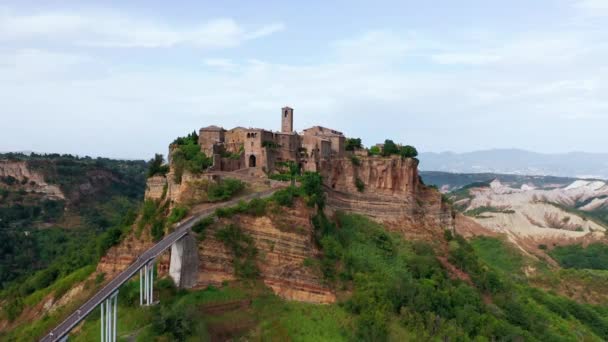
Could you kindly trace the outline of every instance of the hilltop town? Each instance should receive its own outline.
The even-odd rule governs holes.
[[[333,129],[317,126],[305,129],[300,133],[294,131],[294,108],[284,107],[281,111],[281,131],[275,132],[267,129],[238,127],[228,130],[214,125],[206,127],[200,129],[198,142],[202,151],[208,156],[213,156],[213,165],[209,171],[234,171],[245,168],[259,168],[267,172],[273,172],[277,163],[292,161],[299,164],[302,170],[316,172],[320,170],[322,164],[327,162],[332,158],[342,158],[345,154],[345,137],[343,133]],[[237,159],[224,157],[226,154],[241,155]]]

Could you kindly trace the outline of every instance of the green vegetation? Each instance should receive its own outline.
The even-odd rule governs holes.
[[[210,216],[209,216],[202,219],[192,227],[193,231],[198,234],[198,239],[202,241],[206,238],[206,229],[214,223],[215,221],[214,217]]]
[[[359,166],[361,165],[361,161],[357,156],[353,155],[349,157],[351,158],[350,159],[354,167],[355,166]]]
[[[192,173],[199,173],[211,166],[213,162],[211,158],[207,156],[202,152],[198,143],[198,136],[195,131],[185,137],[179,137],[171,144],[172,149],[171,155],[173,167],[174,165],[175,181],[180,184],[184,170],[186,170]]]
[[[370,148],[368,152],[370,156],[377,156],[382,154],[380,147],[375,145],[375,146],[370,147]]]
[[[146,200],[143,205],[141,212],[142,213],[140,219],[137,223],[137,228],[136,235],[139,236],[146,226],[150,226],[150,232],[154,241],[159,241],[165,235],[165,228],[167,221],[167,217],[168,207],[170,203],[166,201],[162,206],[160,201],[150,200]],[[179,218],[179,216],[183,214],[183,209],[180,209],[173,214],[173,219]]]
[[[263,141],[261,146],[265,148],[276,149],[281,147],[281,145],[273,141]]]
[[[238,151],[236,152],[232,152],[224,151],[223,150],[221,154],[223,158],[226,158],[236,160],[240,160],[243,155],[244,151],[244,146],[245,145],[241,144]]]
[[[286,162],[277,162],[276,164],[278,173],[270,174],[268,178],[279,181],[290,181],[292,184],[292,186],[295,186],[295,182],[300,179],[301,171],[300,165],[292,161]]]
[[[323,249],[324,256],[319,266],[326,280],[338,288],[352,288],[352,297],[343,305],[354,317],[357,340],[385,340],[407,335],[407,339],[440,340],[447,338],[459,340],[522,340],[541,341],[590,339],[603,341],[608,335],[608,312],[534,289],[527,284],[521,270],[524,262],[520,255],[506,247],[502,241],[488,238],[477,239],[471,244],[458,235],[449,234],[449,262],[470,276],[471,282],[450,279],[429,245],[406,242],[396,235],[389,234],[380,226],[363,217],[338,213],[335,225],[321,215],[314,220],[319,242]],[[491,297],[492,304],[484,303],[483,297]]]
[[[323,253],[320,259],[310,258],[304,263],[322,276],[324,281],[338,292],[339,303],[330,305],[314,305],[284,301],[275,296],[257,278],[260,273],[255,263],[259,256],[253,240],[241,227],[230,223],[215,230],[215,237],[233,253],[235,273],[242,279],[219,289],[212,287],[199,291],[182,291],[175,289],[170,281],[160,278],[155,286],[161,304],[145,310],[137,307],[139,282],[128,282],[121,290],[119,304],[119,339],[140,341],[157,340],[176,341],[215,340],[394,341],[411,340],[434,341],[600,341],[608,339],[608,309],[575,301],[534,288],[529,284],[523,269],[532,262],[501,239],[482,237],[469,241],[447,229],[444,233],[447,249],[441,240],[431,244],[404,240],[402,235],[389,232],[381,225],[363,216],[339,212],[331,219],[323,214],[325,200],[321,176],[316,173],[304,173],[300,178],[300,186],[280,190],[270,199],[257,199],[215,211],[218,218],[239,214],[260,216],[274,211],[279,205],[294,206],[294,198],[301,198],[310,206],[318,209],[312,220],[315,230],[314,240]],[[73,338],[77,341],[95,340],[99,331],[99,314],[93,313]],[[140,219],[151,225],[160,210],[156,202],[145,202]],[[194,226],[193,230],[203,238],[211,225],[226,221],[207,218]],[[605,248],[581,252],[592,259],[598,257],[592,264],[605,263]],[[9,311],[18,311],[30,298],[19,302],[12,302]],[[608,280],[605,271],[601,271],[599,291]],[[26,334],[8,336],[37,336],[31,331],[41,331],[41,327],[35,326]],[[181,217],[184,210],[176,208],[169,217]],[[597,274],[592,275],[590,282],[598,281]],[[571,269],[563,272],[582,272]],[[36,280],[45,283],[45,277]],[[575,254],[574,250],[563,255]]]
[[[408,145],[402,146],[395,144],[392,140],[388,139],[384,141],[384,146],[382,150],[382,156],[400,155],[404,158],[413,158],[417,157],[418,153],[415,147]]]
[[[487,213],[493,213],[514,214],[515,212],[516,211],[509,209],[499,208],[491,206],[481,206],[464,212],[465,215],[475,217],[482,217],[482,214]]]
[[[166,175],[169,171],[169,166],[167,165],[163,165],[164,161],[164,158],[162,154],[155,154],[155,157],[149,161],[149,165],[147,175],[148,178],[152,177],[156,175]]]
[[[248,235],[242,232],[241,228],[235,225],[231,224],[217,231],[215,236],[219,241],[223,242],[225,246],[231,250],[234,256],[233,263],[236,275],[242,278],[249,279],[257,277],[259,275],[259,271],[256,265],[256,257],[258,252],[255,246],[252,238]]]
[[[30,186],[35,187],[35,182],[27,179],[10,181],[0,184],[2,199],[0,203],[0,300],[4,302],[0,315],[12,319],[18,317],[23,308],[38,304],[44,295],[51,293],[57,298],[64,294],[74,283],[91,273],[91,269],[107,249],[119,242],[135,220],[137,208],[145,187],[146,162],[140,161],[117,161],[103,158],[77,157],[66,155],[34,155],[7,154],[0,157],[4,159],[25,161],[30,169],[41,174],[47,183],[57,185],[65,195],[65,200],[46,199],[44,194],[25,190]]]
[[[355,185],[357,189],[359,192],[363,192],[365,189],[365,184],[360,178],[356,178],[355,181]]]
[[[358,149],[362,149],[363,148],[362,141],[360,138],[347,138],[345,142],[345,150],[348,151],[354,151]]]
[[[227,178],[221,180],[216,183],[210,183],[207,189],[208,199],[209,202],[217,202],[224,201],[228,200],[242,192],[245,188],[245,184],[241,181],[237,179]]]
[[[254,281],[233,284],[221,288],[209,287],[203,290],[189,292],[176,290],[170,283],[162,279],[155,284],[155,289],[160,289],[158,295],[161,304],[145,309],[138,307],[137,299],[138,281],[129,282],[121,289],[118,312],[118,340],[149,341],[153,340],[170,341],[251,340],[258,341],[344,341],[351,340],[351,318],[344,309],[336,305],[318,305],[285,301],[277,297],[262,284]],[[88,318],[80,331],[70,336],[70,340],[79,341],[90,341],[98,339],[100,328],[99,315],[97,311]]]
[[[171,211],[171,212],[167,218],[167,225],[170,226],[181,221],[188,213],[188,208],[181,206],[175,206]]]
[[[608,245],[600,243],[593,243],[584,248],[579,244],[575,245],[561,246],[556,247],[549,252],[550,256],[558,262],[563,268],[587,269],[608,270]]]

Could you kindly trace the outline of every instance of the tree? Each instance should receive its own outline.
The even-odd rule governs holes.
[[[302,188],[307,196],[310,198],[309,204],[313,205],[316,204],[320,210],[324,207],[325,200],[323,188],[323,183],[322,178],[320,174],[315,172],[305,172],[302,178]]]
[[[347,138],[345,144],[345,149],[348,151],[353,151],[357,149],[361,149],[362,147],[362,142],[360,138]]]
[[[163,155],[161,154],[155,154],[155,157],[149,161],[149,165],[148,172],[147,174],[148,178],[158,174],[165,175],[169,170],[167,165],[163,165],[164,159]]]
[[[382,153],[383,156],[389,156],[395,154],[399,154],[399,147],[391,140],[389,139],[385,140],[385,141]]]
[[[381,151],[379,147],[377,146],[372,146],[369,150],[369,155],[375,156],[376,155],[380,155],[381,153]]]
[[[292,161],[290,161],[288,167],[289,165],[289,171],[291,178],[291,185],[292,187],[295,186],[296,177],[299,175],[300,175],[300,166],[299,164]]]
[[[418,152],[415,147],[414,147],[410,145],[406,145],[406,146],[401,147],[400,152],[401,156],[405,158],[413,158],[417,156],[418,154]]]

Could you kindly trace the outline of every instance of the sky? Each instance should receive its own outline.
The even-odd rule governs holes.
[[[208,125],[258,127],[279,130],[281,106],[293,107],[297,131],[317,124],[337,129],[352,137],[361,137],[367,146],[389,139],[416,146],[420,151],[468,151],[495,148],[518,148],[549,153],[573,151],[608,152],[608,0],[416,1],[132,1],[0,1],[0,151],[34,151],[110,157],[148,159],[155,153],[166,153],[168,144],[176,137]]]

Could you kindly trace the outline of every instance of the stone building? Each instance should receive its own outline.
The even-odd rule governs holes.
[[[292,108],[284,106],[281,110],[281,131],[277,132],[259,128],[250,128],[238,127],[228,130],[215,126],[201,128],[199,132],[199,144],[203,152],[209,156],[213,156],[214,163],[211,170],[220,171],[233,171],[245,168],[259,168],[266,172],[271,172],[275,170],[276,163],[291,161],[299,163],[305,171],[317,171],[322,163],[332,158],[342,158],[345,153],[345,136],[339,131],[319,126],[315,126],[298,133],[293,130],[294,113]]]

